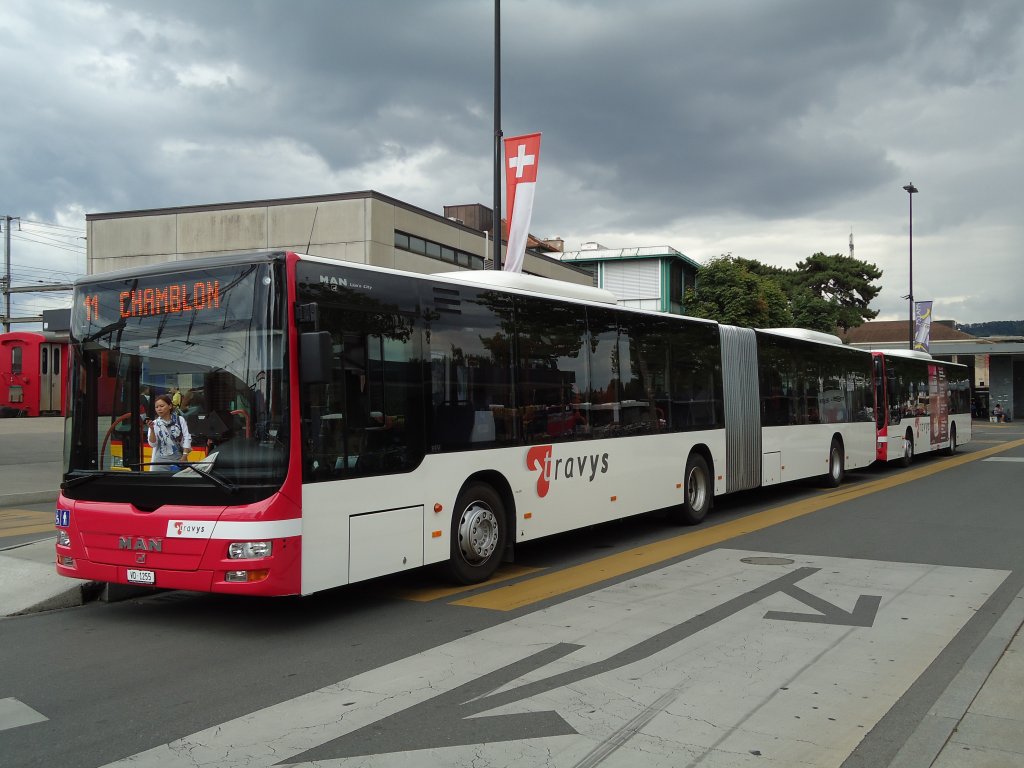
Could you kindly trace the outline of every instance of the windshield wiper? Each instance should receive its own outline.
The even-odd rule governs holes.
[[[100,477],[111,476],[123,476],[125,471],[113,470],[83,470],[89,474],[79,475],[66,480],[61,483],[61,489],[64,490],[86,483]]]
[[[219,473],[215,473],[211,470],[203,467],[203,462],[179,462],[175,465],[185,468],[176,472],[166,474],[173,477],[186,469],[191,471],[212,481],[232,493],[238,491],[238,486],[225,479]],[[145,462],[125,465],[133,468],[137,467],[156,466],[166,466],[166,462]],[[155,477],[151,473],[148,477]]]
[[[225,479],[218,473],[216,473],[211,469],[202,466],[202,462],[183,462],[178,465],[183,466],[187,469],[207,478],[229,491],[233,493],[238,490],[238,486]]]

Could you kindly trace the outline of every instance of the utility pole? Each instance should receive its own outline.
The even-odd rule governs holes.
[[[10,332],[11,306],[11,272],[10,239],[11,223],[14,219],[8,215],[3,216],[4,224],[4,239],[5,269],[3,281],[5,304],[5,309],[3,323],[4,333]]]

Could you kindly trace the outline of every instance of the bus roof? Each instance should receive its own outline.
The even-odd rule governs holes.
[[[834,335],[812,330],[799,328],[762,328],[764,329],[756,329],[761,332],[814,342],[833,345],[844,346],[842,340],[838,337]]]
[[[467,271],[450,271],[433,274],[435,275],[463,283],[506,290],[511,289],[601,303],[616,304],[618,300],[613,293],[604,289],[525,274],[491,270],[471,270]]]
[[[932,361],[933,359],[931,354],[919,350],[899,349],[875,350],[881,352],[886,356],[909,358],[928,361]]]

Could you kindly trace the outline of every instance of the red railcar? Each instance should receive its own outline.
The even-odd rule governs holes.
[[[68,346],[66,340],[34,332],[8,332],[0,335],[0,416],[21,416],[64,415],[66,410]]]

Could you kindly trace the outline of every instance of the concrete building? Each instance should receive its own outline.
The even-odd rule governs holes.
[[[667,246],[609,249],[592,242],[584,244],[580,250],[563,252],[554,255],[566,264],[571,264],[594,274],[596,285],[615,293],[620,305],[684,315],[684,291],[694,286],[700,265],[674,248]]]
[[[125,268],[225,254],[267,250],[291,250],[329,258],[420,273],[489,268],[492,262],[492,245],[487,227],[475,228],[456,216],[444,217],[372,191],[108,213],[87,214],[87,274],[93,274]],[[593,285],[591,274],[546,255],[552,249],[534,238],[525,258],[524,273],[585,285]],[[481,221],[490,221],[490,209],[483,206],[454,206],[465,215],[472,213]]]

